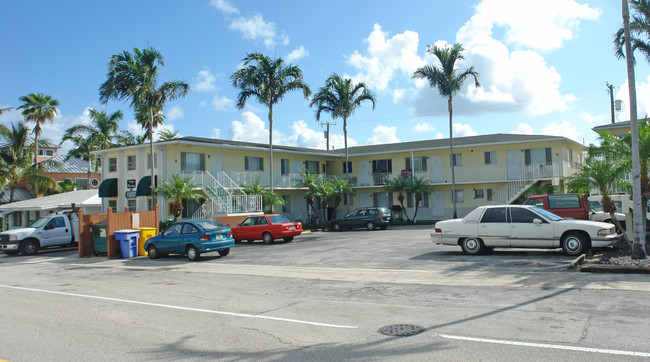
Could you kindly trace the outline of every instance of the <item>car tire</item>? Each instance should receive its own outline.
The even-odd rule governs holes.
[[[266,244],[270,244],[274,242],[274,239],[271,233],[268,232],[264,232],[262,235],[262,241]]]
[[[576,232],[572,232],[565,235],[562,240],[562,248],[567,255],[572,256],[577,256],[583,254],[589,248],[589,244],[587,238],[583,234]]]
[[[471,238],[466,238],[461,241],[460,245],[462,249],[465,254],[473,255],[477,255],[481,254],[485,251],[486,247],[481,239],[477,238],[469,237]]]
[[[283,238],[285,242],[289,242],[293,241],[294,237],[290,236],[292,237],[285,237]]]
[[[39,242],[33,239],[28,239],[24,241],[23,241],[20,246],[20,252],[24,255],[36,255],[39,249]]]
[[[230,248],[228,248],[224,249],[218,250],[218,254],[222,257],[224,257],[228,255],[229,255],[230,251]]]
[[[338,223],[334,223],[332,226],[332,230],[338,232],[342,230],[341,225]]]
[[[376,225],[372,221],[368,221],[366,224],[366,229],[369,231],[371,231],[375,229]]]
[[[148,257],[151,259],[156,259],[160,256],[157,248],[152,244],[153,245],[149,245],[147,249]]]
[[[191,245],[187,247],[187,256],[190,261],[194,262],[199,260],[200,258],[200,253],[198,249],[195,246]]]

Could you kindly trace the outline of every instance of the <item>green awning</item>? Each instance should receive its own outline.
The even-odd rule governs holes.
[[[136,190],[136,196],[151,196],[151,176],[143,176],[138,183]],[[156,175],[154,180],[157,187],[157,175]]]
[[[118,182],[117,178],[112,178],[108,179],[105,179],[100,185],[99,190],[99,194],[98,194],[100,198],[113,197],[117,197],[118,193]]]

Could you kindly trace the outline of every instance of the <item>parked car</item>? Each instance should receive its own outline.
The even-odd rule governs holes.
[[[227,226],[214,220],[192,220],[173,223],[158,235],[151,238],[146,241],[143,247],[148,253],[149,258],[154,259],[167,254],[186,254],[190,261],[198,261],[202,253],[217,251],[221,257],[229,254],[230,250],[235,244],[231,229]]]
[[[569,219],[589,220],[590,208],[586,195],[576,194],[551,194],[549,195],[537,195],[529,197],[524,203],[524,205],[530,205],[545,209],[561,217]]]
[[[33,255],[37,253],[39,249],[57,246],[73,246],[77,244],[79,239],[78,234],[79,225],[76,213],[67,211],[41,217],[33,221],[28,227],[9,230],[0,233],[0,249],[9,255],[16,255],[21,252],[24,255]]]
[[[457,219],[441,221],[435,224],[435,232],[431,234],[432,241],[436,244],[460,246],[464,253],[475,255],[496,247],[531,248],[562,248],[566,254],[573,256],[583,254],[589,247],[605,247],[613,245],[620,238],[616,233],[614,225],[605,223],[585,220],[567,220],[544,209],[532,206],[520,205],[493,205],[479,207],[461,219]]]
[[[613,221],[610,214],[603,211],[602,204],[600,200],[589,200],[589,205],[591,210],[589,218],[593,221],[600,221],[609,223],[613,223]],[[620,212],[615,212],[614,214],[616,218],[624,229],[626,226],[626,215]],[[615,201],[616,207],[617,205],[617,210],[621,210],[620,202]]]
[[[362,207],[349,212],[342,217],[336,218],[331,221],[331,228],[335,231],[340,231],[345,229],[349,230],[355,228],[364,228],[368,230],[373,230],[378,227],[383,230],[387,228],[391,221],[391,211],[385,207]]]
[[[287,242],[293,241],[294,237],[300,235],[303,230],[301,222],[292,222],[284,216],[280,214],[263,215],[251,216],[245,219],[241,224],[232,227],[233,236],[235,240],[239,241],[244,240],[250,241],[261,240],[265,243],[269,244],[280,238]]]

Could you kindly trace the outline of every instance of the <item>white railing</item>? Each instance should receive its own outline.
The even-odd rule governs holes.
[[[204,218],[210,215],[252,213],[259,213],[263,212],[262,198],[261,195],[248,195],[227,175],[222,172],[215,177],[208,172],[202,171],[198,171],[188,172],[186,171],[181,174],[186,177],[190,177],[192,182],[203,190],[207,194],[208,198],[192,216],[193,219],[200,218]]]

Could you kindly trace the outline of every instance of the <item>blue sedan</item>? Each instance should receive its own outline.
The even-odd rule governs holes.
[[[149,258],[155,259],[162,255],[171,254],[186,254],[190,261],[195,261],[199,260],[201,254],[206,252],[217,251],[221,257],[229,254],[230,248],[235,246],[235,241],[232,235],[232,231],[228,226],[213,220],[191,220],[173,223],[157,236],[152,237],[145,242],[144,248],[148,253]]]

